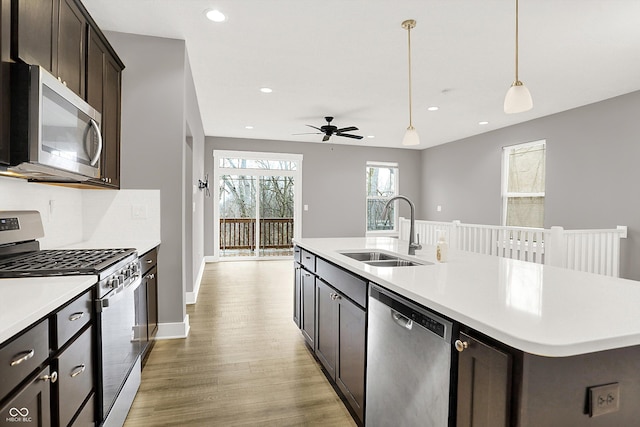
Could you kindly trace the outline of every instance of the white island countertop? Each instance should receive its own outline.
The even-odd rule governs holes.
[[[416,258],[434,264],[412,267],[375,267],[350,258],[340,253],[364,249],[394,252],[407,258],[407,242],[391,238],[304,238],[295,240],[296,244],[335,264],[512,347],[533,354],[552,357],[564,357],[636,345],[640,345],[640,316],[637,311],[640,300],[640,282],[503,258],[449,249],[448,263],[438,263],[435,258],[435,247],[427,246],[416,253]]]

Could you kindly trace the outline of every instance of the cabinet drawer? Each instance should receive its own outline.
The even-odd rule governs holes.
[[[302,250],[301,257],[301,261],[304,267],[309,271],[315,273],[316,271],[316,256],[313,254],[303,249]]]
[[[0,400],[39,367],[49,357],[49,321],[45,319],[15,339],[0,348]]]
[[[362,307],[366,307],[367,293],[367,282],[363,279],[348,272],[318,257],[317,262],[317,271],[318,276],[349,298],[358,304]]]
[[[92,328],[90,327],[73,342],[58,358],[59,417],[60,425],[68,425],[71,420],[87,397],[92,390],[94,385],[93,378],[93,367],[92,362],[93,358],[92,343]]]
[[[60,348],[84,326],[91,320],[92,306],[92,291],[90,289],[68,305],[57,312],[55,317],[57,332],[57,348]]]
[[[157,264],[157,248],[154,248],[146,253],[140,257],[141,269],[143,275],[153,267]]]

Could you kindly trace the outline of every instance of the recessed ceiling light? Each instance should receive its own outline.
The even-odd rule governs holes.
[[[210,20],[214,22],[222,22],[226,21],[226,17],[223,13],[218,10],[210,9],[209,9],[205,11],[205,13],[206,17]]]
[[[426,109],[429,111],[438,111],[439,109],[439,107],[435,106],[431,106]]]
[[[490,123],[487,121],[481,121],[477,123],[480,125],[486,125]]]
[[[367,138],[372,139],[376,137],[373,135],[368,135]]]
[[[244,127],[246,128],[244,129],[250,129],[248,130],[254,129],[254,127],[250,125],[248,125]]]
[[[260,87],[260,91],[264,93],[271,93],[274,91],[270,88],[266,87],[262,87],[261,89]]]

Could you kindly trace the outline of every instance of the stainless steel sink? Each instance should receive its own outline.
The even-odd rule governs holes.
[[[414,266],[429,265],[433,263],[425,261],[420,261],[412,259],[407,259],[396,255],[378,251],[347,251],[340,254],[372,266],[381,267],[403,267]]]
[[[365,251],[361,252],[343,252],[341,254],[356,260],[365,262],[369,261],[390,260],[394,260],[399,257],[381,252],[375,251]]]

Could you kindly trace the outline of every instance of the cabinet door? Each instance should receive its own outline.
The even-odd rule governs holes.
[[[511,373],[511,355],[483,343],[463,333],[460,333],[460,340],[467,345],[459,355],[458,372],[457,427],[494,427],[507,426],[509,418],[510,385]]]
[[[315,276],[303,269],[301,277],[302,281],[301,328],[304,337],[310,347],[315,350]]]
[[[338,344],[338,331],[336,291],[321,280],[316,280],[316,322],[317,326],[316,343],[316,355],[323,365],[331,377],[335,379],[336,363]]]
[[[364,412],[366,344],[365,340],[366,332],[366,311],[338,294],[338,319],[338,359],[336,375],[336,382],[358,416],[363,422]]]
[[[58,41],[57,58],[57,76],[72,90],[81,97],[84,98],[85,94],[85,45],[87,26],[87,21],[78,7],[73,0],[60,0],[59,9]]]
[[[111,56],[107,56],[105,64],[104,98],[102,122],[103,140],[102,173],[103,181],[112,186],[119,188],[120,184],[120,127],[121,105],[121,68]]]
[[[10,48],[10,38],[11,32],[10,21],[11,17],[10,0],[0,0],[0,165],[8,165],[10,149],[9,141],[10,121],[10,84],[9,80]]]
[[[93,28],[89,28],[87,52],[87,65],[86,88],[86,101],[103,115],[103,96],[105,75],[106,52],[107,50],[104,44],[100,39],[97,33]]]
[[[14,18],[13,23],[15,34],[12,43],[12,57],[16,60],[20,60],[28,64],[39,65],[55,75],[57,67],[56,57],[57,45],[58,0],[18,0],[17,5],[14,9]]]
[[[148,330],[148,340],[151,341],[155,338],[158,328],[158,304],[157,299],[158,291],[157,272],[157,268],[155,265],[145,277],[147,282],[147,296]]]
[[[3,404],[0,408],[0,427],[17,426],[23,425],[28,426],[48,427],[52,425],[51,421],[50,386],[50,382],[44,379],[49,377],[51,370],[47,367],[38,374],[36,378],[19,392],[10,400]]]
[[[294,263],[294,277],[293,300],[293,319],[297,327],[300,328],[301,301],[301,280],[302,270],[299,264]]]

